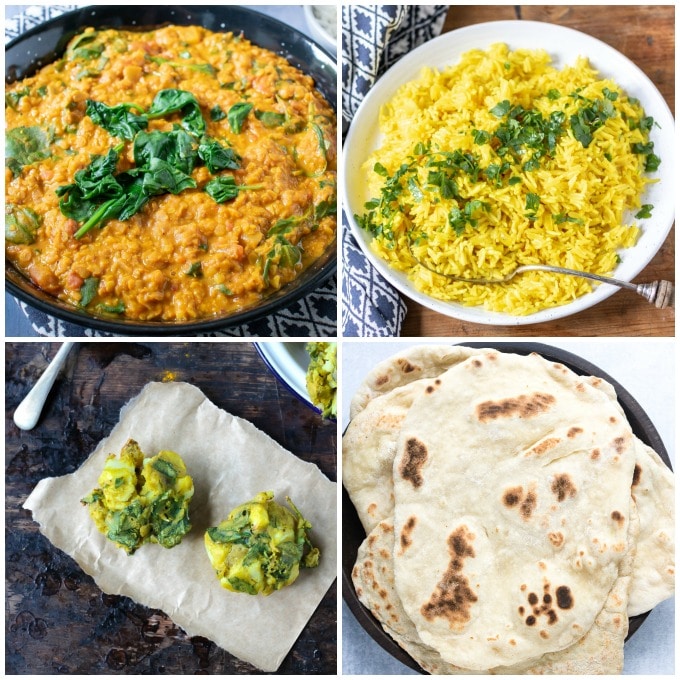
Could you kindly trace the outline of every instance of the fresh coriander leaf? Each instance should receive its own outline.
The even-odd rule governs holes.
[[[647,154],[652,153],[654,146],[653,142],[650,141],[645,143],[635,143],[631,144],[631,151],[636,154]]]
[[[645,172],[653,172],[657,170],[661,163],[661,158],[652,153],[651,153],[646,156],[645,163]]]
[[[195,278],[202,278],[203,275],[201,262],[193,262],[186,273],[187,276]]]
[[[491,138],[491,134],[487,131],[474,129],[472,132],[473,140],[475,144],[480,145],[485,144],[489,142]]]
[[[500,102],[490,110],[490,113],[497,118],[501,118],[507,114],[511,108],[511,104],[509,100],[504,100]]]
[[[584,221],[580,218],[570,216],[564,213],[558,213],[552,215],[552,219],[554,220],[555,224],[562,224],[567,222],[582,225]]]
[[[525,207],[527,211],[535,212],[539,208],[540,204],[540,198],[537,194],[529,192],[526,196]]]
[[[418,202],[422,201],[424,196],[422,191],[420,187],[416,181],[414,177],[410,177],[407,182],[409,190],[415,201]]]
[[[651,204],[643,204],[640,210],[634,215],[638,219],[648,219],[652,217],[652,211],[654,206]]]
[[[381,176],[386,177],[388,176],[388,172],[386,168],[381,163],[377,162],[376,162],[373,169],[375,173]]]

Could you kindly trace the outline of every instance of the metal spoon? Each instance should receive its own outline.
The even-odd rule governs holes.
[[[54,382],[74,343],[65,341],[45,371],[14,412],[14,422],[21,430],[31,430],[37,423],[48,395]]]
[[[662,280],[638,284],[596,274],[550,265],[526,265],[520,266],[502,278],[496,279],[482,279],[466,278],[442,273],[426,265],[418,260],[418,264],[428,270],[452,280],[474,284],[495,284],[504,283],[510,280],[517,274],[528,271],[542,271],[575,276],[590,279],[628,289],[633,291],[645,298],[650,303],[661,309],[674,306],[674,284],[668,281]]]

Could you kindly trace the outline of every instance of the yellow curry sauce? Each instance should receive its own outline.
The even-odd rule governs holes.
[[[44,291],[94,314],[111,314],[135,320],[185,321],[232,313],[250,306],[294,279],[327,249],[336,233],[336,122],[333,110],[316,89],[312,80],[282,58],[231,33],[215,33],[199,27],[171,26],[147,32],[90,29],[72,40],[63,58],[30,77],[6,87],[7,148],[18,156],[6,153],[6,250],[8,259]],[[64,206],[79,170],[87,173],[107,154],[113,154],[116,177],[134,177],[140,162],[135,153],[136,138],[126,139],[97,124],[88,113],[93,102],[112,107],[125,103],[131,115],[147,116],[143,134],[189,130],[194,150],[207,139],[238,162],[214,169],[197,156],[183,191],[150,196],[140,210],[125,220],[113,218],[80,234],[88,215],[72,217]],[[204,130],[198,134],[186,123],[192,114],[190,105],[160,116],[152,116],[159,94],[173,89],[191,93],[198,103],[198,117],[205,121]],[[220,203],[205,191],[210,182],[223,176],[237,187],[232,196]]]

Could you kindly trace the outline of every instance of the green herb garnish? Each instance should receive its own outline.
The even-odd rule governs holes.
[[[252,104],[245,102],[239,102],[231,107],[228,112],[227,115],[228,122],[233,133],[238,134],[240,133],[244,122],[247,116],[253,108]]]
[[[237,197],[240,191],[249,190],[254,190],[263,188],[264,184],[252,185],[237,185],[233,176],[229,175],[223,175],[210,180],[205,186],[205,192],[218,203],[222,203],[233,199]]]
[[[99,283],[99,278],[95,277],[86,278],[80,289],[81,298],[79,304],[80,307],[87,307],[92,301],[97,294]]]
[[[12,172],[14,176],[18,176],[24,167],[43,160],[50,157],[50,139],[47,133],[39,126],[16,127],[7,131],[5,147],[5,164]]]
[[[18,244],[30,244],[35,241],[37,231],[41,224],[41,218],[34,210],[28,207],[6,204],[5,209],[5,238],[9,243]]]

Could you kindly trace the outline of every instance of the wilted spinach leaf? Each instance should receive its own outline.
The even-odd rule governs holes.
[[[24,167],[48,158],[50,154],[50,140],[47,133],[40,126],[22,126],[7,131],[5,148],[6,164],[15,176],[19,175]]]
[[[280,126],[285,122],[286,118],[285,114],[267,111],[256,110],[254,113],[255,117],[267,128],[272,128]]]
[[[220,170],[229,169],[236,169],[240,168],[240,157],[230,148],[222,146],[217,140],[204,136],[198,148],[198,156],[204,161],[210,172],[214,174]]]
[[[7,204],[5,208],[5,240],[14,244],[30,244],[34,242],[36,237],[36,233],[41,223],[41,217],[31,208]]]
[[[198,137],[204,134],[206,127],[205,121],[202,116],[199,103],[195,96],[190,92],[178,89],[165,89],[157,93],[147,113],[149,119],[164,117],[171,113],[180,112],[183,116],[181,124],[190,133]]]
[[[81,307],[85,307],[89,305],[97,294],[99,283],[99,278],[95,277],[88,277],[84,282],[80,289],[81,297],[79,304]]]
[[[176,129],[169,132],[154,131],[150,132],[140,132],[135,138],[133,149],[133,153],[136,165],[140,167],[148,166],[153,158],[161,159],[175,166],[183,173],[190,174],[194,167],[196,156],[193,137],[182,129]]]
[[[237,185],[233,176],[229,175],[223,175],[210,180],[205,186],[206,193],[218,203],[222,203],[236,198],[240,191],[259,189],[263,187],[263,184],[255,185]]]
[[[104,103],[89,99],[86,102],[86,114],[91,118],[93,122],[101,127],[114,136],[131,141],[139,131],[147,128],[148,122],[147,117],[132,112],[133,109],[142,112],[141,108],[133,104],[121,104],[113,106],[109,106]]]
[[[245,102],[239,102],[231,107],[227,114],[227,118],[231,129],[236,135],[240,133],[244,122],[248,114],[253,108],[252,104]]]

